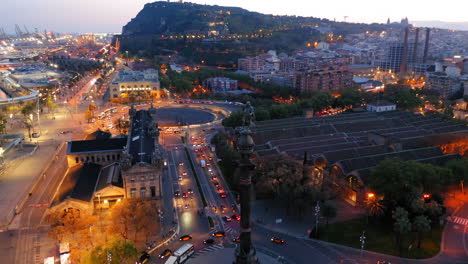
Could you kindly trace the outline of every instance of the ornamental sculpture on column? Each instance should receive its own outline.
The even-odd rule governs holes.
[[[240,155],[240,161],[239,165],[240,169],[240,203],[241,207],[240,234],[240,244],[236,251],[236,257],[235,264],[257,264],[259,262],[256,256],[256,251],[252,244],[251,237],[251,211],[252,187],[251,176],[252,172],[255,167],[251,160],[251,155],[253,154],[255,145],[252,137],[250,127],[254,117],[254,110],[249,101],[243,108],[243,125],[239,131],[239,136],[236,144]]]

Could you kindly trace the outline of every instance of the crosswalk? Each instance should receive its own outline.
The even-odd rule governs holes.
[[[468,225],[468,219],[456,216],[451,216],[451,217],[449,216],[447,220],[457,224],[464,225]]]
[[[201,255],[224,248],[224,245],[222,244],[217,244],[205,248],[200,251],[197,252],[192,255],[193,259],[194,258]]]
[[[223,225],[224,230],[226,234],[230,234],[236,236],[238,235],[238,231],[228,225]]]

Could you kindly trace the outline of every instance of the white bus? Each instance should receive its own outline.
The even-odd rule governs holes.
[[[175,256],[171,256],[166,260],[165,264],[178,264],[179,262],[178,263],[178,258]]]
[[[179,264],[184,262],[186,260],[193,254],[194,254],[194,246],[191,244],[186,244],[184,245],[172,254],[178,258],[178,262]]]

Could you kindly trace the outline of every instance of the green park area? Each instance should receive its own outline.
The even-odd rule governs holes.
[[[417,258],[415,259],[431,258],[439,253],[443,228],[443,226],[438,226],[427,232],[423,232],[420,246],[418,249],[419,235],[416,231],[406,234],[401,239],[401,245],[398,245],[396,235],[391,235],[394,231],[391,225],[373,224],[366,225],[366,218],[360,218],[331,224],[321,232],[319,239],[325,241],[355,248],[360,249],[361,245],[360,238],[364,230],[365,241],[364,250],[408,258]]]

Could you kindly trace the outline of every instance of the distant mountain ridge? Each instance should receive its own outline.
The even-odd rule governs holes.
[[[349,33],[359,33],[374,29],[377,30],[383,30],[388,26],[384,24],[367,24],[334,22],[327,19],[323,19],[312,17],[288,16],[279,16],[249,11],[238,7],[231,7],[204,5],[185,2],[183,3],[158,1],[160,2],[149,3],[129,22],[123,27],[122,36],[129,36],[167,34],[175,34],[191,32],[197,33],[216,32],[216,34],[247,34],[287,30],[288,28],[311,27],[318,25],[322,27],[332,27],[337,30],[336,34]]]
[[[430,21],[411,21],[412,24],[419,27],[431,27],[447,29],[458,30],[468,31],[468,21],[464,22],[449,22],[434,20]]]

